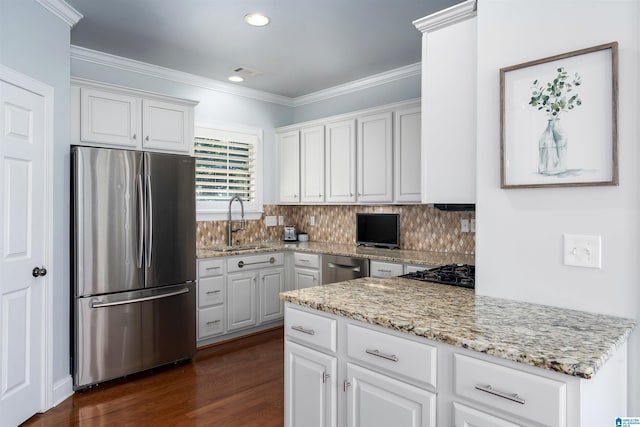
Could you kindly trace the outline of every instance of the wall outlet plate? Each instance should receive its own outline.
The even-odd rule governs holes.
[[[601,236],[578,235],[564,234],[564,265],[591,268],[602,268],[602,264],[601,257],[602,253],[601,246]]]
[[[466,233],[468,233],[470,230],[469,219],[462,219],[460,220],[461,232]]]

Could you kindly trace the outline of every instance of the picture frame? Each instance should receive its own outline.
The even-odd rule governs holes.
[[[500,116],[501,132],[500,144],[501,189],[522,188],[618,185],[617,120],[618,96],[618,42],[604,44],[511,66],[500,69]]]

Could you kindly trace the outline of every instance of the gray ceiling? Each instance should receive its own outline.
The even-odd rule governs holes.
[[[238,85],[293,98],[415,63],[420,61],[420,32],[412,25],[412,21],[457,3],[462,0],[65,0],[85,16],[71,31],[72,44],[225,82],[235,67],[242,66],[258,70],[263,73]],[[271,24],[261,28],[249,27],[243,20],[244,14],[261,11],[271,18]]]

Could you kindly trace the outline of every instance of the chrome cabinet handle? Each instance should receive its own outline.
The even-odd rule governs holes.
[[[343,388],[344,392],[347,392],[348,388],[351,387],[351,383],[346,380],[343,383]]]
[[[291,328],[294,330],[310,335],[315,335],[315,331],[312,329],[307,329],[301,326],[292,326]]]
[[[250,265],[267,264],[265,263],[273,264],[275,263],[275,259],[274,257],[270,257],[268,261],[250,262],[245,262],[242,260],[239,261],[237,265],[238,265],[239,268],[244,268],[242,267]]]
[[[379,272],[387,273],[391,273],[391,270],[383,269],[378,269]]]
[[[207,271],[212,270],[219,269],[222,267],[218,266],[214,266],[216,267],[207,267],[206,269]]]
[[[500,391],[495,389],[490,385],[481,385],[477,384],[479,385],[475,385],[475,389],[509,400],[521,404],[525,404],[525,400],[519,397],[517,393],[513,394],[505,392]]]
[[[322,382],[325,383],[326,383],[329,378],[330,378],[330,374],[326,373],[328,372],[323,372],[322,378]]]
[[[364,351],[368,354],[382,358],[388,360],[395,362],[398,362],[399,360],[397,356],[392,354],[388,354],[382,353],[379,350],[375,349],[367,349]]]
[[[218,318],[217,320],[206,322],[206,325],[209,326],[217,324],[221,322]]]
[[[206,293],[207,295],[220,293],[222,291],[220,290],[214,290],[212,291],[207,291]]]

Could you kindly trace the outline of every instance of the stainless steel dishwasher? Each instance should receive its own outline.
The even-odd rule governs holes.
[[[322,254],[322,284],[327,284],[369,276],[369,260],[363,258],[329,255]]]

